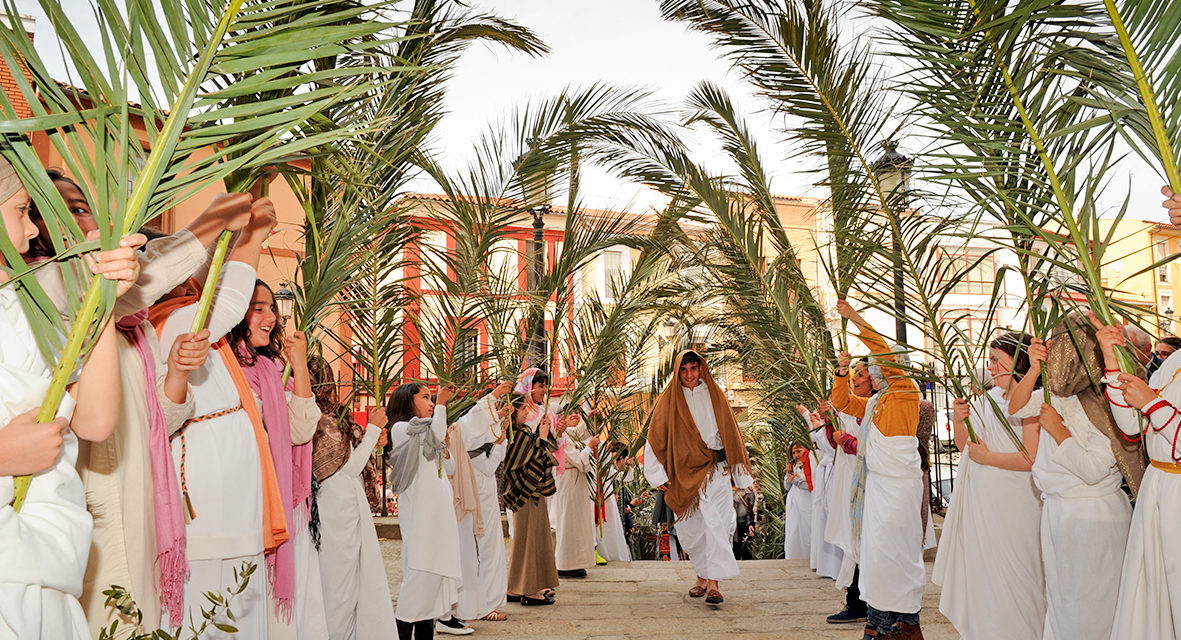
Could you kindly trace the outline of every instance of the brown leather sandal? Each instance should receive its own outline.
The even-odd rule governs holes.
[[[707,593],[705,601],[708,604],[721,604],[724,600],[722,594],[716,589],[710,589]]]
[[[493,611],[481,618],[479,620],[497,622],[505,621],[509,618],[507,615],[499,611]]]
[[[690,589],[688,593],[689,597],[694,598],[698,598],[703,597],[706,593],[706,588],[702,586],[696,585]]]

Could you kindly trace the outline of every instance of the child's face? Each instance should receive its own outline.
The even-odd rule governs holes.
[[[67,208],[74,217],[81,230],[85,234],[98,229],[89,204],[82,192],[74,184],[61,180],[56,180],[54,183],[63,199]]]
[[[544,383],[536,383],[532,385],[531,394],[531,398],[534,403],[540,403],[545,402],[548,391],[548,385]]]
[[[1010,376],[1013,368],[1014,358],[1002,350],[995,348],[990,348],[987,368],[996,383],[1003,377]]]
[[[432,395],[430,391],[426,386],[422,386],[414,396],[413,407],[418,418],[429,418],[433,415],[435,404],[432,399]]]
[[[3,219],[6,230],[11,241],[19,253],[26,253],[29,248],[29,241],[38,235],[38,229],[31,220],[29,214],[31,203],[26,189],[21,188],[12,197],[0,204],[0,215]]]
[[[254,348],[266,347],[270,342],[271,334],[276,324],[277,318],[273,311],[274,299],[270,291],[262,285],[256,287],[246,318],[249,331],[249,342]]]
[[[805,448],[799,445],[793,445],[792,450],[792,457],[795,461],[799,462],[803,460],[806,452]]]

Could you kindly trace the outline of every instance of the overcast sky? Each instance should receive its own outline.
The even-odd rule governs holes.
[[[566,86],[602,82],[647,88],[671,108],[678,107],[695,84],[709,79],[729,89],[759,136],[765,160],[771,171],[773,191],[787,195],[823,197],[826,192],[809,184],[815,177],[804,174],[781,141],[776,125],[739,78],[709,45],[708,37],[660,19],[655,0],[469,0],[473,6],[499,14],[533,29],[553,50],[545,58],[533,58],[496,47],[478,46],[467,52],[455,71],[445,100],[449,113],[436,132],[434,151],[446,168],[463,168],[480,133],[526,100],[550,97]],[[1129,214],[1130,218],[1161,219],[1163,215],[1157,190],[1162,181],[1151,168],[1135,160],[1114,176],[1109,206],[1114,206],[1130,188],[1133,195]],[[654,195],[595,172],[584,174],[583,198],[588,206],[641,211],[660,202]],[[61,59],[46,20],[35,0],[16,0],[21,11],[38,16],[37,49],[47,61]],[[93,13],[89,0],[61,0],[83,38],[101,46],[93,29],[93,21],[82,17]],[[694,149],[707,166],[721,167],[718,149],[699,139]],[[418,191],[435,191],[432,183],[418,180],[409,186]],[[919,142],[902,140],[903,151],[914,151]]]

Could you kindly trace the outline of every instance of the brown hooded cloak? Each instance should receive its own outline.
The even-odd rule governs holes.
[[[692,351],[686,350],[677,355],[672,378],[658,399],[652,414],[647,440],[657,459],[667,471],[669,487],[664,496],[667,504],[680,519],[696,510],[702,487],[708,482],[715,470],[715,454],[703,440],[692,417],[680,383],[679,372],[683,357]],[[750,473],[750,461],[743,438],[734,415],[722,390],[714,380],[704,358],[701,358],[701,384],[708,385],[712,407],[724,448],[726,459],[731,471]]]

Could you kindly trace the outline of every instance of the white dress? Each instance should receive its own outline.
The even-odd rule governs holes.
[[[457,602],[461,581],[459,538],[453,503],[453,491],[445,473],[440,476],[438,460],[429,461],[423,456],[419,461],[415,477],[405,491],[397,495],[402,538],[402,580],[398,594],[395,615],[397,620],[412,622],[437,618],[450,613]],[[431,429],[440,442],[446,437],[447,415],[445,406],[436,406]],[[409,422],[399,422],[390,428],[390,445],[397,447],[407,443]]]
[[[1035,484],[1042,492],[1041,542],[1046,584],[1047,609],[1043,640],[1063,640],[1073,638],[1106,638],[1110,636],[1118,595],[1118,588],[1132,512],[1127,495],[1121,489],[1122,478],[1109,439],[1094,426],[1077,398],[1052,396],[1051,402],[1071,434],[1060,446],[1048,433],[1042,433],[1032,471]],[[1018,415],[1032,417],[1041,407],[1035,396]]]
[[[852,524],[852,500],[857,462],[856,454],[847,453],[839,445],[836,450],[830,487],[830,503],[827,520],[824,530],[824,540],[841,550],[841,563],[838,573],[835,577],[837,589],[844,589],[850,586],[858,561],[859,551],[853,543]],[[837,419],[840,430],[855,436],[860,430],[857,419],[847,414],[837,412]]]
[[[379,438],[382,429],[370,425],[344,465],[321,484],[317,498],[320,519],[321,547],[319,555],[320,574],[327,616],[328,636],[332,640],[379,640],[390,636],[390,629],[395,627],[393,606],[377,536],[361,476]]]
[[[1120,580],[1119,595],[1111,636],[1112,640],[1138,640],[1146,638],[1176,638],[1181,631],[1181,564],[1178,560],[1181,546],[1181,474],[1150,465],[1143,476],[1132,519]],[[1181,367],[1181,354],[1173,353],[1153,375],[1150,384],[1166,403],[1149,415],[1144,441],[1150,461],[1170,465],[1181,455],[1172,445],[1180,423],[1173,410],[1181,405],[1181,385],[1176,381]],[[1139,411],[1127,407],[1121,391],[1109,381],[1107,389],[1113,414],[1121,430],[1132,437],[1140,432]],[[1144,408],[1153,410],[1157,401]]]
[[[491,450],[471,458],[484,526],[482,535],[476,536],[473,514],[469,513],[458,523],[463,588],[460,592],[455,616],[464,620],[480,619],[506,605],[507,577],[507,561],[495,473],[506,455],[506,444],[494,444],[496,437],[492,430],[496,421],[487,400],[482,400],[456,423],[462,431],[465,445],[470,451],[492,442]]]
[[[186,526],[186,548],[190,572],[184,591],[186,619],[202,620],[201,607],[208,607],[204,592],[221,592],[235,585],[233,571],[249,561],[257,567],[245,591],[235,597],[232,607],[239,634],[230,634],[211,628],[203,637],[212,640],[222,638],[267,638],[268,586],[263,548],[263,500],[259,452],[251,422],[243,409],[232,413],[192,424],[171,439],[172,455],[179,482],[184,467],[182,489],[187,486],[195,516]],[[229,261],[224,266],[208,320],[211,343],[219,339],[242,320],[253,295],[256,270],[243,262]],[[239,393],[221,357],[212,351],[203,366],[190,374],[195,416],[199,417],[240,406]],[[173,311],[159,336],[161,345],[171,345],[179,335],[189,332],[195,312],[196,304]]]
[[[611,562],[630,562],[631,558],[618,505],[618,497],[613,484],[628,482],[632,479],[633,471],[629,468],[626,473],[615,480],[606,482],[604,501],[604,516],[601,523],[595,527],[594,534],[595,543],[599,553],[603,558]]]
[[[940,608],[965,640],[992,638],[1041,638],[1046,613],[1045,590],[1040,543],[1041,501],[1030,472],[1012,471],[978,464],[969,458],[970,444],[964,449],[931,580],[942,587]],[[1008,405],[1001,388],[994,388],[989,394],[972,400],[970,419],[976,433],[990,450],[999,453],[1013,453],[1019,451],[994,411],[993,402],[1007,413]]]
[[[92,519],[86,508],[83,486],[75,467],[79,442],[70,429],[65,431],[59,456],[53,467],[34,476],[19,514],[10,506],[15,494],[14,477],[0,475],[0,639],[41,640],[85,640],[90,636],[79,600],[92,532]],[[0,320],[5,330],[0,332],[0,430],[15,417],[41,405],[52,373],[36,347],[34,335],[11,286],[0,289]],[[57,415],[69,418],[73,412],[73,399],[66,394]]]
[[[564,449],[565,457],[564,470],[560,471],[555,466],[556,493],[547,500],[551,522],[556,534],[555,545],[555,560],[558,571],[586,569],[594,566],[595,527],[594,522],[594,503],[591,497],[588,473],[591,469],[591,450],[582,444],[591,437],[582,423],[574,427],[568,428],[559,439],[559,450]]]
[[[821,577],[836,578],[840,571],[843,554],[840,548],[825,541],[825,531],[829,517],[833,479],[835,472],[835,449],[829,442],[824,429],[811,432],[811,437],[816,446],[817,461],[812,471],[813,487],[812,494],[812,512],[810,550],[810,564]]]
[[[810,559],[810,547],[813,518],[812,509],[813,501],[802,466],[797,463],[784,479],[785,497],[784,530],[784,544],[785,560]]]
[[[701,489],[698,510],[677,521],[675,528],[680,547],[688,554],[698,577],[713,580],[729,579],[739,575],[738,564],[734,556],[732,542],[736,526],[736,514],[733,504],[731,482],[741,490],[753,485],[753,479],[746,473],[731,475],[726,463],[718,463],[711,478]],[[695,389],[682,388],[693,420],[704,442],[712,449],[721,450],[723,446],[706,383],[700,382]],[[649,443],[645,443],[644,474],[651,487],[657,487],[668,481],[667,471],[654,454]]]

